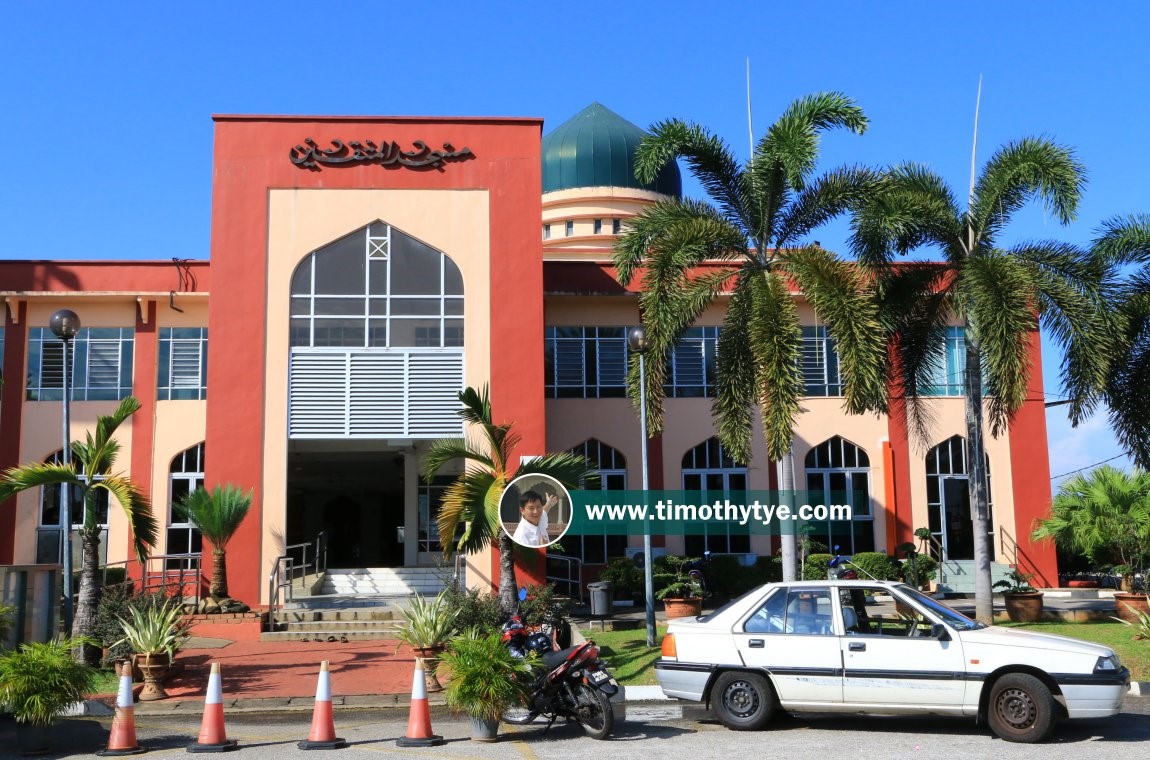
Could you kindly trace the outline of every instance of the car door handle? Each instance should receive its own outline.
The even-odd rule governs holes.
[[[749,639],[748,644],[749,648],[764,648],[764,639]]]
[[[866,651],[866,644],[863,642],[849,642],[849,651]]]

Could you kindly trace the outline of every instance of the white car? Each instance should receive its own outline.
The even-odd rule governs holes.
[[[763,728],[777,708],[794,712],[957,715],[985,720],[1002,739],[1035,743],[1049,737],[1058,718],[1097,718],[1117,714],[1129,684],[1129,672],[1110,648],[1069,638],[1014,629],[983,626],[906,585],[881,581],[834,580],[766,584],[706,616],[671,620],[655,669],[659,683],[666,696],[709,703],[721,722],[731,729],[750,730]]]

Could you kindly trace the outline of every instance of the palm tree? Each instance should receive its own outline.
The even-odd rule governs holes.
[[[88,432],[84,441],[72,441],[71,446],[71,462],[67,465],[55,463],[30,464],[7,470],[0,479],[0,502],[24,490],[68,484],[72,492],[80,494],[83,507],[83,523],[79,530],[82,546],[81,572],[73,628],[75,636],[95,640],[97,610],[102,590],[99,562],[100,527],[97,514],[97,498],[102,492],[115,498],[127,517],[136,557],[143,563],[156,540],[157,524],[147,499],[126,476],[111,472],[120,447],[113,437],[119,426],[141,407],[137,399],[127,396],[112,414],[98,417],[95,432]],[[89,644],[79,650],[81,659],[92,666],[98,664],[100,649]]]
[[[1015,212],[1032,199],[1040,199],[1062,224],[1074,219],[1084,180],[1084,170],[1071,151],[1042,138],[1026,138],[1000,148],[973,182],[965,211],[947,184],[926,167],[910,164],[894,166],[854,220],[852,246],[860,261],[878,274],[885,316],[896,335],[897,373],[895,396],[903,396],[912,430],[925,439],[930,415],[922,401],[942,360],[946,327],[957,320],[965,330],[964,384],[970,499],[973,510],[976,616],[987,623],[992,617],[988,492],[984,439],[984,415],[989,417],[991,435],[1001,434],[1026,399],[1031,370],[1028,347],[1040,325],[1064,351],[1063,384],[1071,400],[1070,417],[1076,425],[1103,386],[1108,359],[1113,354],[1112,323],[1103,302],[1105,274],[1095,258],[1072,246],[1050,241],[1026,242],[1006,249],[997,240]],[[894,263],[895,257],[925,245],[941,250],[941,263]]]
[[[1150,468],[1150,416],[1147,412],[1146,400],[1150,395],[1150,214],[1112,218],[1104,223],[1092,249],[1107,267],[1137,266],[1125,279],[1115,286],[1112,301],[1123,325],[1118,334],[1120,341],[1103,396],[1108,407],[1111,423],[1118,439],[1132,455],[1136,464],[1143,469]]]
[[[212,580],[210,586],[210,595],[217,600],[229,598],[226,571],[226,546],[249,511],[252,501],[252,491],[245,492],[240,488],[231,484],[215,486],[210,492],[201,486],[185,496],[175,507],[177,514],[193,523],[213,546]]]
[[[430,481],[445,465],[454,460],[464,460],[466,468],[445,491],[438,518],[439,537],[446,554],[453,550],[475,554],[497,541],[500,557],[499,595],[501,606],[506,613],[514,609],[517,597],[513,552],[515,544],[502,528],[499,511],[501,496],[507,485],[520,476],[535,473],[549,475],[570,488],[594,480],[598,474],[583,457],[566,452],[546,454],[521,464],[512,471],[513,453],[521,437],[512,430],[512,424],[494,424],[487,386],[479,390],[468,387],[458,394],[463,407],[458,413],[476,435],[472,438],[448,438],[435,441],[424,459],[424,478]]]
[[[1126,567],[1126,575],[1142,572],[1150,558],[1150,473],[1139,469],[1132,474],[1104,465],[1085,475],[1078,475],[1062,484],[1052,503],[1052,516],[1041,521],[1032,534],[1033,539],[1052,539],[1060,549],[1085,555],[1094,564],[1116,564]]]
[[[613,255],[619,282],[629,284],[643,266],[640,316],[650,341],[646,391],[651,432],[660,432],[666,359],[678,339],[708,307],[730,293],[718,346],[717,398],[713,404],[720,440],[735,460],[749,462],[755,410],[761,411],[768,457],[782,463],[781,489],[794,490],[792,442],[804,386],[800,368],[802,344],[801,324],[791,288],[798,285],[837,344],[845,382],[843,404],[849,413],[886,409],[887,398],[884,385],[885,341],[875,304],[859,271],[806,237],[818,227],[861,201],[877,179],[872,172],[858,168],[841,168],[815,178],[819,133],[837,127],[862,135],[869,123],[861,109],[841,93],[820,93],[796,100],[759,140],[746,164],[741,166],[724,142],[701,126],[677,120],[658,122],[636,150],[635,175],[641,181],[651,181],[668,162],[682,157],[709,195],[709,200],[674,199],[657,202],[631,220]],[[794,534],[783,531],[784,578],[793,579],[795,567]],[[630,376],[632,396],[637,396],[638,372]]]

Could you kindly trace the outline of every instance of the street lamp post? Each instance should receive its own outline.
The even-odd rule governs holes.
[[[77,334],[81,326],[81,321],[76,313],[68,309],[59,309],[50,316],[49,328],[63,343],[63,447],[62,454],[63,464],[66,468],[71,464],[70,431],[70,384],[69,343]],[[70,489],[68,483],[64,483],[61,488],[60,519],[62,542],[64,608],[64,627],[65,635],[70,635],[73,621],[73,583],[71,531]]]
[[[645,496],[649,488],[648,477],[648,432],[646,416],[646,403],[645,352],[649,346],[643,326],[638,326],[628,332],[628,343],[630,350],[638,354],[640,374],[640,418],[642,438],[641,455],[641,466],[642,488]],[[644,525],[643,546],[645,599],[646,607],[646,642],[648,647],[654,647],[656,643],[656,634],[654,604],[652,554],[650,524],[648,520]]]

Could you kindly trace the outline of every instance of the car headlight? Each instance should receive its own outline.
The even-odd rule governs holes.
[[[1113,673],[1121,670],[1121,664],[1117,655],[1111,655],[1107,657],[1099,657],[1094,668],[1094,673]]]

